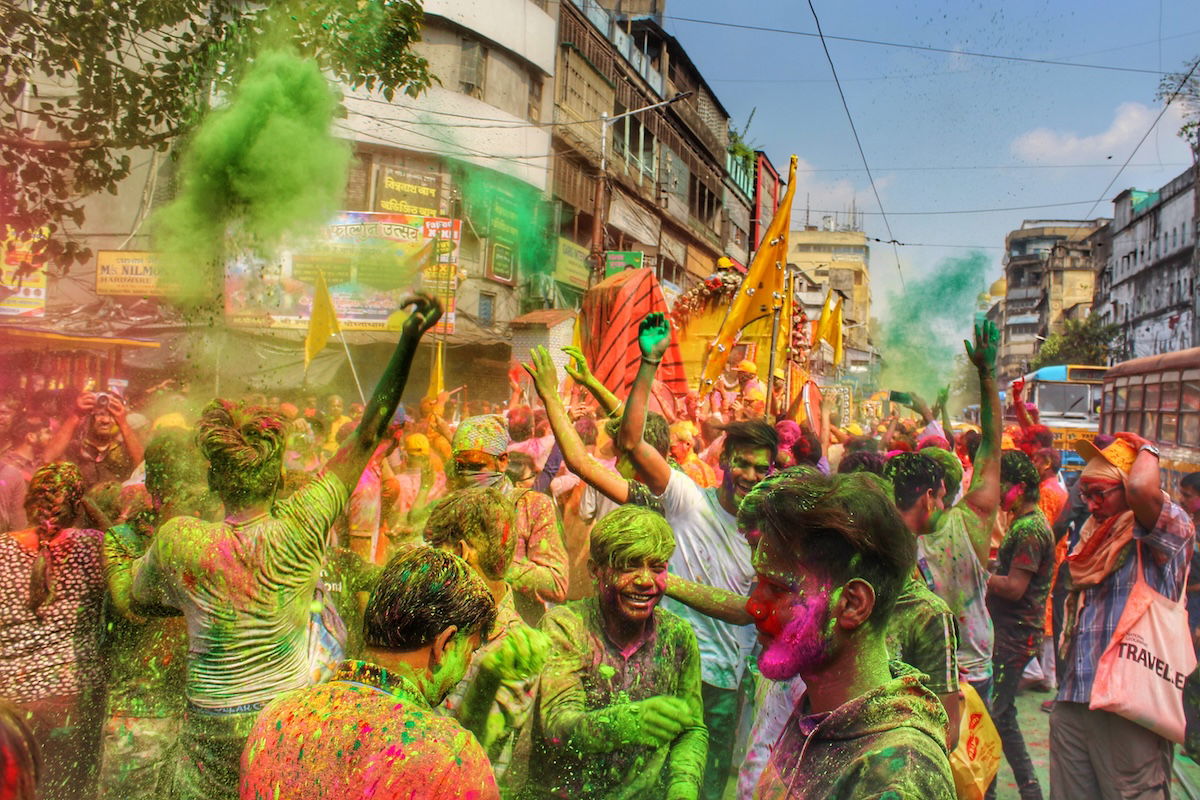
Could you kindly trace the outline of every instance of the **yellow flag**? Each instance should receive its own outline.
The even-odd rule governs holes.
[[[308,330],[306,335],[304,353],[306,370],[314,357],[326,346],[329,336],[340,331],[338,321],[323,273],[318,272]]]
[[[788,183],[782,203],[770,224],[715,339],[708,350],[699,388],[702,395],[710,393],[714,387],[716,379],[724,370],[736,338],[740,331],[752,322],[770,315],[775,305],[782,304],[785,280],[791,208],[795,191],[797,158],[794,154],[790,160]]]
[[[844,321],[843,312],[843,304],[844,298],[840,296],[832,315],[828,340],[834,349],[833,363],[836,365],[840,364],[844,356],[843,339],[843,325]]]
[[[819,317],[817,323],[815,334],[813,337],[813,346],[818,346],[820,341],[824,340],[832,342],[829,338],[830,334],[834,308],[833,297],[833,290],[829,289]]]
[[[436,401],[438,397],[444,390],[444,341],[439,340],[435,346],[435,350],[433,366],[431,370],[429,385],[426,396],[429,399]]]

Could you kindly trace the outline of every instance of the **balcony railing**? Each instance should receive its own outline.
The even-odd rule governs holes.
[[[580,9],[594,26],[613,44],[615,48],[630,65],[647,83],[660,98],[664,95],[664,80],[662,74],[650,66],[649,59],[635,45],[631,36],[621,30],[615,17],[595,0],[571,0]]]

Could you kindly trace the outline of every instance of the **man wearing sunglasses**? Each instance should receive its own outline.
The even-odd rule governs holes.
[[[1067,599],[1059,671],[1060,688],[1051,715],[1051,798],[1108,797],[1166,797],[1170,796],[1172,743],[1146,728],[1110,712],[1088,708],[1098,662],[1110,641],[1138,576],[1135,543],[1142,546],[1145,579],[1153,589],[1169,597],[1179,597],[1196,531],[1188,514],[1161,490],[1157,448],[1136,434],[1122,432],[1102,450],[1086,440],[1075,441],[1075,450],[1088,461],[1079,479],[1079,494],[1091,512],[1067,558],[1071,589]]]

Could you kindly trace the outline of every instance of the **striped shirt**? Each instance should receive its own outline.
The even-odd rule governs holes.
[[[1089,703],[1098,661],[1111,640],[1136,579],[1136,551],[1132,542],[1127,547],[1114,571],[1100,584],[1083,590],[1077,623],[1066,653],[1059,666],[1059,701]],[[1152,588],[1165,595],[1178,599],[1185,568],[1195,535],[1194,525],[1186,512],[1173,502],[1164,499],[1163,508],[1153,529],[1147,530],[1135,521],[1133,538],[1147,546],[1143,551],[1143,566],[1145,579]]]

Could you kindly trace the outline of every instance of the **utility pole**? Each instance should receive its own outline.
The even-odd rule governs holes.
[[[594,281],[598,282],[604,278],[604,230],[607,214],[606,192],[607,188],[607,157],[609,129],[618,120],[640,113],[669,105],[686,98],[693,93],[689,92],[679,93],[670,99],[611,116],[605,112],[601,116],[600,164],[595,188],[592,239],[593,273]]]

